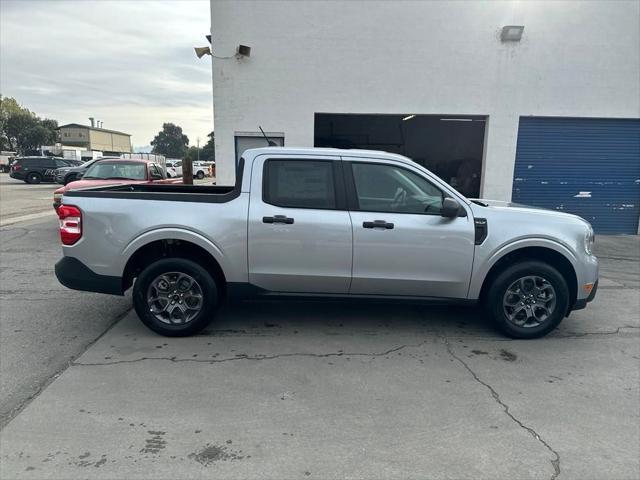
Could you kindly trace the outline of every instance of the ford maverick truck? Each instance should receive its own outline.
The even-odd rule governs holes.
[[[376,151],[271,147],[246,151],[238,164],[235,187],[156,184],[111,185],[65,191],[58,211],[63,254],[55,269],[58,280],[68,288],[119,295],[133,287],[133,302],[139,318],[151,329],[166,336],[182,336],[197,333],[212,320],[219,305],[225,300],[238,297],[319,298],[478,304],[501,332],[515,338],[536,338],[551,332],[571,311],[583,308],[596,296],[599,266],[592,252],[594,236],[591,226],[581,218],[568,214],[499,202],[469,200],[426,169],[403,156]]]

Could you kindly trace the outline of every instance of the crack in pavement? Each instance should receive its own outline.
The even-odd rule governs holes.
[[[168,357],[141,357],[136,359],[126,360],[120,360],[108,362],[72,362],[71,366],[104,366],[121,364],[136,363],[148,360],[157,360],[170,361],[174,363],[190,362],[193,363],[205,363],[212,364],[243,360],[253,360],[257,361],[291,357],[313,357],[317,358],[340,357],[362,356],[369,357],[376,357],[385,356],[407,348],[418,348],[433,340],[429,339],[416,344],[404,344],[387,350],[382,352],[364,353],[360,352],[336,352],[320,354],[321,353],[286,353],[271,355],[261,355],[249,356],[244,354],[233,357],[218,359],[204,359]]]
[[[556,457],[550,461],[554,470],[551,480],[556,480],[560,473],[560,457],[557,451],[552,448],[533,428],[526,425],[511,413],[508,405],[504,403],[497,392],[492,386],[480,379],[478,375],[470,368],[468,364],[454,353],[453,349],[446,336],[441,335],[449,355],[456,360],[473,376],[474,380],[482,385],[489,390],[493,398],[503,409],[506,415],[514,422],[529,433],[549,451]]]
[[[626,325],[628,326],[622,326],[617,328],[613,331],[590,332],[576,333],[570,333],[565,335],[559,334],[549,338],[579,338],[587,336],[595,336],[600,335],[604,336],[609,335],[618,335],[622,329],[640,329],[640,326],[632,326]]]
[[[226,358],[216,359],[176,358],[176,356],[142,357],[129,360],[117,360],[106,362],[71,362],[69,366],[103,366],[132,363],[138,363],[143,361],[152,360],[170,361],[174,363],[188,362],[195,363],[207,363],[211,364],[242,360],[269,360],[288,357],[315,357],[320,358],[350,356],[366,356],[375,357],[384,356],[401,350],[407,348],[417,348],[427,344],[431,339],[415,344],[404,344],[386,351],[382,352],[365,353],[361,352],[337,352],[320,354],[296,352],[271,355],[240,355]],[[621,329],[640,329],[640,327],[630,326],[618,327],[615,331],[595,332],[587,332],[574,334],[560,335],[549,337],[549,339],[560,339],[581,338],[586,336],[609,335],[614,335],[619,334]],[[514,341],[511,339],[502,339],[490,337],[486,337],[481,340],[504,341]],[[454,336],[450,338],[463,338],[467,339],[473,337],[466,336]],[[445,343],[449,346],[447,339]]]
[[[8,411],[0,412],[0,430],[4,429],[20,413],[34,400],[69,367],[74,364],[74,360],[82,355],[105,335],[123,318],[131,311],[133,307],[128,307],[125,311],[115,316],[111,324],[102,333],[82,347],[81,351],[73,355],[71,359],[41,383],[28,397],[21,401],[14,407]]]

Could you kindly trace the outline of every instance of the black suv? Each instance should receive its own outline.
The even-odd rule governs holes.
[[[56,168],[75,166],[80,165],[79,161],[55,157],[43,157],[19,157],[11,164],[10,177],[16,179],[25,181],[26,183],[37,184],[44,181],[49,182],[53,182],[55,178]]]

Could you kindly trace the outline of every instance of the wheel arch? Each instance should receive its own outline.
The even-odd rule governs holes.
[[[506,268],[516,262],[527,260],[537,260],[548,264],[557,269],[564,278],[567,283],[570,295],[569,304],[569,309],[571,309],[575,303],[577,298],[577,291],[578,283],[576,270],[570,256],[563,252],[563,247],[558,245],[555,249],[549,245],[526,245],[510,249],[495,257],[490,268],[484,278],[479,293],[478,297],[482,302],[486,296],[487,291],[493,280]]]
[[[177,230],[172,232],[160,231],[149,232],[130,244],[123,252],[124,264],[122,268],[122,288],[124,292],[131,287],[134,279],[144,267],[156,260],[171,257],[187,258],[197,262],[211,272],[220,290],[220,295],[226,295],[226,277],[222,252],[212,243],[203,237],[192,232]]]

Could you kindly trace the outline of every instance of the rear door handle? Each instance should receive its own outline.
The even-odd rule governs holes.
[[[273,216],[266,216],[262,218],[263,223],[273,224],[274,223],[289,224],[293,224],[294,222],[294,218],[291,218],[284,215],[277,215]]]
[[[395,224],[387,222],[383,220],[376,220],[372,222],[371,221],[367,221],[363,222],[363,227],[371,229],[376,228],[393,229]]]

